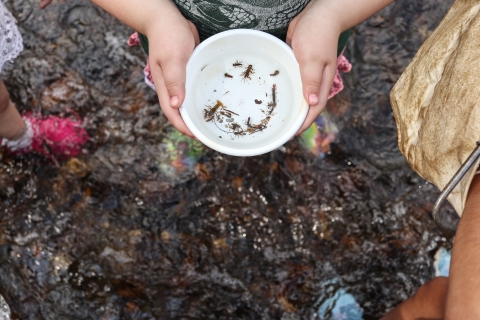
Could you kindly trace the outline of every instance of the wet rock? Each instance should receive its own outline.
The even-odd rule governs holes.
[[[10,320],[11,318],[10,319],[11,314],[9,306],[8,306],[3,297],[3,296],[0,295],[0,320]]]
[[[110,257],[114,259],[117,263],[121,263],[121,264],[135,261],[134,259],[128,256],[125,252],[121,251],[116,251],[109,247],[106,247],[102,252],[100,255],[101,258],[106,258]]]
[[[316,158],[294,141],[274,152],[253,158],[230,157],[190,144],[187,139],[173,133],[160,109],[154,92],[143,83],[143,52],[138,48],[128,48],[125,42],[132,31],[90,3],[78,0],[55,3],[41,13],[35,0],[13,0],[7,3],[18,20],[27,47],[4,77],[12,97],[21,110],[68,115],[68,107],[87,120],[87,128],[92,139],[85,154],[55,167],[38,156],[28,155],[15,158],[5,154],[0,157],[0,288],[16,319],[58,319],[67,316],[74,319],[314,319],[317,307],[341,286],[354,295],[365,311],[365,319],[376,318],[414,292],[416,287],[433,277],[433,254],[439,246],[451,244],[430,219],[429,211],[439,191],[413,173],[398,151],[393,116],[387,99],[389,90],[427,35],[438,23],[452,1],[398,1],[355,29],[346,51],[353,64],[353,72],[344,76],[346,90],[329,102],[328,109],[339,130],[339,137],[323,160]]]

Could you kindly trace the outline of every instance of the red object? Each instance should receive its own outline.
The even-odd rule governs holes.
[[[131,46],[139,46],[141,43],[137,32],[135,32],[129,37],[128,41],[128,45]]]
[[[50,153],[60,157],[73,157],[81,153],[82,147],[90,138],[80,121],[67,118],[62,118],[54,116],[50,116],[46,118],[39,118],[24,116],[25,119],[29,119],[34,133],[31,146],[32,150],[40,153],[46,155]]]
[[[52,116],[41,118],[36,117],[29,113],[22,116],[24,120],[30,122],[33,134],[30,146],[14,151],[10,150],[6,147],[12,154],[24,154],[32,152],[36,152],[45,156],[54,162],[58,159],[63,159],[76,156],[82,152],[82,147],[90,138],[82,123],[78,115],[74,113],[78,118],[77,120]]]
[[[352,66],[346,58],[345,58],[342,53],[337,59],[337,67],[333,83],[329,93],[328,99],[332,98],[334,96],[344,89],[344,85],[342,79],[340,75],[340,72],[345,73],[347,73],[351,71]]]

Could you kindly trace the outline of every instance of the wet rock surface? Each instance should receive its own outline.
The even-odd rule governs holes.
[[[388,98],[389,90],[427,36],[437,25],[453,1],[398,1],[355,29],[346,52],[354,67],[344,78],[347,89],[329,103],[328,109],[340,128],[340,136],[325,159],[318,159],[295,141],[269,154],[251,158],[235,158],[199,148],[196,161],[180,161],[173,147],[182,148],[182,142],[169,137],[172,129],[160,111],[155,93],[143,83],[143,54],[139,48],[128,48],[125,42],[132,31],[87,1],[55,3],[41,13],[35,0],[13,0],[7,4],[19,23],[26,49],[3,77],[17,106],[23,111],[68,115],[74,110],[85,120],[91,139],[82,156],[55,165],[33,154],[16,158],[0,153],[0,291],[10,307],[14,319],[313,319],[319,304],[342,286],[352,293],[364,310],[364,319],[375,319],[415,292],[417,287],[433,277],[433,255],[440,246],[451,246],[451,238],[438,230],[429,215],[439,191],[413,173],[397,148],[395,125]]]

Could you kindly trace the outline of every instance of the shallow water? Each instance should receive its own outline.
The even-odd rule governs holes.
[[[0,153],[0,292],[10,307],[14,319],[313,319],[321,301],[333,295],[340,285],[353,294],[364,310],[364,319],[375,319],[415,292],[417,287],[433,277],[433,255],[440,246],[451,246],[451,238],[438,230],[429,215],[438,190],[414,174],[397,149],[395,125],[388,98],[389,91],[416,51],[444,15],[452,0],[399,1],[354,29],[346,53],[354,69],[344,77],[346,89],[328,104],[329,113],[340,133],[323,160],[315,157],[296,140],[278,150],[259,157],[235,158],[207,150],[176,135],[160,111],[154,92],[143,83],[143,66],[145,58],[140,48],[130,48],[125,44],[131,30],[86,1],[75,0],[54,4],[41,13],[35,0],[12,0],[8,4],[18,21],[27,48],[3,76],[14,100],[21,110],[64,115],[73,109],[86,119],[91,140],[80,157],[54,165],[50,161],[31,155],[15,158]]]

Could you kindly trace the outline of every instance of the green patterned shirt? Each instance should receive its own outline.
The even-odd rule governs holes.
[[[310,0],[173,0],[181,12],[185,17],[196,25],[202,40],[222,31],[239,28],[254,29],[264,31],[276,36],[284,40],[286,36],[287,29],[290,21],[304,9]]]
[[[202,41],[213,35],[226,30],[242,28],[249,29],[255,29],[269,33],[283,40],[286,40],[286,35],[290,21],[303,10],[310,0],[173,0],[185,18],[191,21],[197,28]],[[342,51],[348,38],[349,30],[340,36],[338,52]],[[148,54],[148,39],[144,36],[140,34],[140,39],[145,50]]]

